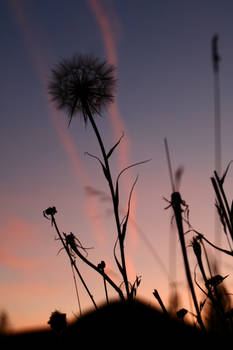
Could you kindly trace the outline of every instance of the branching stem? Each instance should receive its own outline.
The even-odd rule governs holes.
[[[86,110],[88,115],[89,121],[90,121],[97,138],[100,147],[104,162],[105,170],[105,175],[108,181],[112,199],[115,218],[119,242],[120,251],[121,257],[121,271],[125,286],[127,297],[128,299],[130,295],[126,266],[124,248],[124,238],[121,233],[121,228],[119,215],[118,208],[118,204],[116,200],[116,197],[113,184],[111,173],[108,159],[103,142],[98,129],[95,122],[91,112],[90,111],[88,106],[86,104]]]
[[[77,273],[81,281],[89,296],[95,308],[95,309],[99,309],[98,308],[93,297],[88,288],[73,258],[66,244],[65,243],[63,238],[58,228],[56,221],[53,214],[52,216],[51,214],[52,225],[54,226],[57,233],[61,241],[66,252],[70,259],[70,261],[72,265]]]

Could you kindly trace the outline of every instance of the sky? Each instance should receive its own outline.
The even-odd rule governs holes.
[[[214,196],[210,179],[214,170],[214,119],[213,74],[211,58],[211,39],[216,32],[219,36],[222,136],[222,168],[233,158],[233,100],[231,94],[233,90],[233,51],[232,44],[233,22],[233,3],[229,0],[166,0],[77,0],[56,1],[52,0],[1,0],[0,4],[1,80],[2,85],[0,98],[1,114],[0,143],[1,170],[0,181],[1,200],[0,205],[0,311],[6,310],[13,330],[46,325],[51,312],[57,309],[66,313],[69,319],[79,314],[71,268],[64,251],[59,252],[61,245],[50,222],[43,217],[43,210],[50,206],[57,206],[56,220],[61,232],[74,232],[85,247],[93,247],[89,252],[89,259],[97,264],[103,259],[107,264],[107,272],[119,286],[121,279],[113,258],[113,251],[116,235],[107,185],[98,163],[84,152],[101,156],[91,124],[84,125],[82,118],[74,118],[69,128],[65,113],[55,109],[47,90],[52,68],[64,58],[69,58],[75,53],[92,54],[116,66],[117,88],[115,100],[102,117],[95,118],[107,150],[124,134],[123,138],[111,161],[114,179],[121,169],[132,163],[151,159],[151,161],[132,169],[120,182],[121,213],[126,209],[129,192],[135,177],[139,176],[132,200],[132,209],[129,229],[126,240],[126,256],[129,278],[132,283],[138,275],[143,277],[137,294],[152,305],[156,304],[152,292],[156,288],[167,306],[171,283],[175,281],[181,298],[180,307],[191,309],[186,292],[185,276],[177,233],[171,229],[171,211],[163,209],[168,205],[164,198],[170,199],[171,189],[164,147],[164,137],[168,140],[174,172],[180,166],[184,167],[180,190],[183,198],[189,206],[191,223],[198,230],[205,234],[210,240],[214,240]],[[103,280],[79,261],[77,263],[98,305],[105,301]],[[232,266],[230,259],[221,258],[220,273],[229,275],[226,286],[233,287]],[[77,278],[80,301],[83,312],[93,306]],[[232,198],[232,171],[226,181],[226,193]],[[195,263],[191,248],[187,248],[193,272]],[[210,258],[214,259],[216,251],[209,249]],[[228,247],[222,233],[221,246]],[[187,246],[193,237],[190,233],[186,237]],[[109,286],[110,297],[116,296]]]

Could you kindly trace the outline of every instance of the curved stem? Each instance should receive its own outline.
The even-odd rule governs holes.
[[[233,251],[229,251],[225,249],[221,248],[217,246],[211,242],[204,236],[202,234],[201,238],[205,241],[211,246],[216,249],[228,255],[233,256]]]

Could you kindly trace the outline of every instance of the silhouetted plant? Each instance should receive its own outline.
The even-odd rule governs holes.
[[[103,269],[99,269],[98,264],[97,266],[87,259],[87,256],[85,256],[81,253],[81,249],[86,253],[87,248],[83,247],[81,243],[73,233],[67,234],[65,233],[61,234],[55,219],[54,215],[58,212],[55,207],[50,207],[44,211],[44,216],[50,219],[53,226],[54,226],[60,240],[69,258],[72,265],[75,269],[79,277],[95,307],[97,310],[97,306],[93,296],[90,292],[77,266],[75,259],[74,253],[85,263],[93,269],[103,276],[103,277],[117,292],[122,300],[124,300],[124,296],[121,290],[113,281],[108,275],[106,275]]]
[[[105,276],[103,275],[104,286],[106,298],[107,304],[109,303],[108,293],[107,288]],[[102,273],[103,273],[106,266],[105,262],[104,261],[100,261],[102,262],[98,264],[97,267]]]
[[[181,207],[183,205],[184,210],[181,208],[178,212],[177,204],[172,196],[171,206],[173,204],[174,211],[178,229],[181,233],[183,230],[181,223],[183,220],[188,226],[188,230],[181,235],[179,234],[180,241],[182,246],[182,236],[191,232],[195,234],[191,242],[192,248],[197,260],[197,265],[194,270],[194,280],[196,284],[205,296],[204,300],[200,302],[198,309],[201,316],[204,306],[209,311],[204,313],[210,315],[206,317],[208,330],[219,329],[220,333],[228,335],[233,330],[232,323],[232,319],[228,293],[223,285],[223,281],[229,276],[223,276],[212,272],[205,245],[207,243],[214,248],[228,255],[233,255],[232,250],[227,250],[217,246],[211,242],[202,234],[194,229],[190,223],[189,216],[185,215],[186,210],[186,203],[179,199]],[[221,223],[222,223],[224,232],[227,237],[228,244],[231,249],[230,239],[232,238],[232,210],[229,205],[223,188],[223,184],[231,163],[229,163],[221,179],[218,176],[216,171],[211,179],[216,195],[216,205]],[[204,283],[203,287],[197,279],[196,268],[198,266]],[[177,191],[172,194],[176,196]],[[205,266],[209,267],[207,272]],[[205,264],[203,261],[203,256],[205,259]]]
[[[65,329],[67,327],[66,314],[64,313],[58,312],[60,311],[55,310],[51,315],[49,320],[48,323],[53,331],[57,333],[57,334],[61,334]]]
[[[197,320],[203,330],[205,327],[202,319],[201,314],[205,305],[208,305],[209,318],[207,316],[208,324],[208,330],[213,330],[215,324],[216,327],[221,325],[221,333],[228,335],[232,330],[232,319],[228,316],[230,307],[226,302],[226,295],[224,295],[222,283],[227,276],[222,276],[219,274],[214,274],[212,273],[204,242],[206,242],[215,248],[229,255],[232,255],[232,251],[225,250],[216,246],[207,239],[200,233],[195,230],[190,223],[189,218],[189,213],[187,216],[187,205],[181,198],[179,192],[173,192],[170,204],[173,208],[176,221],[183,255],[186,274],[196,311]],[[194,289],[188,260],[187,251],[184,239],[184,235],[191,232],[195,234],[191,242],[192,248],[197,260],[197,265],[199,268],[204,282],[204,286],[201,286],[197,279],[195,268],[194,273],[194,280],[196,284],[205,295],[205,299],[198,304],[198,303]],[[229,225],[230,214],[224,207],[229,208],[222,185],[229,167],[228,167],[221,180],[220,180],[215,172],[216,179],[211,179],[217,194],[218,201],[217,206],[221,207],[221,216],[220,218],[226,234],[232,229]],[[183,224],[183,220],[188,226],[188,230],[184,233]],[[210,327],[210,315],[215,319]],[[203,262],[203,252],[206,260],[205,265]],[[208,273],[205,268],[206,264],[208,267]],[[177,314],[178,317],[181,316]]]
[[[116,181],[113,181],[109,160],[123,138],[124,133],[110,149],[106,150],[94,117],[96,115],[101,115],[104,108],[113,101],[116,82],[113,66],[92,56],[83,55],[75,55],[69,60],[64,60],[52,70],[52,76],[49,86],[49,92],[58,108],[66,111],[69,126],[74,116],[78,115],[82,117],[85,124],[90,122],[100,147],[102,158],[87,152],[85,153],[98,161],[109,186],[117,231],[117,235],[113,250],[115,261],[124,281],[118,287],[105,272],[105,264],[103,260],[97,265],[93,264],[87,257],[87,250],[73,233],[60,233],[55,219],[56,207],[49,208],[44,211],[44,215],[50,219],[70,259],[71,265],[75,269],[92,301],[97,309],[96,303],[78,269],[76,264],[75,257],[79,258],[103,277],[106,300],[109,304],[107,283],[113,287],[118,294],[121,300],[126,300],[121,288],[123,283],[126,293],[126,299],[132,300],[136,295],[142,277],[137,276],[133,284],[129,283],[126,266],[124,246],[129,218],[132,194],[138,178],[133,182],[129,195],[127,211],[124,216],[120,215],[119,186],[119,181],[122,175],[130,168],[148,161],[135,163],[124,168],[116,177]],[[192,298],[196,314],[191,313],[197,321],[201,329],[206,330],[202,318],[202,311],[206,304],[211,305],[212,310],[215,314],[217,320],[225,328],[232,320],[232,309],[226,309],[223,302],[222,283],[227,276],[212,273],[204,242],[226,254],[233,256],[233,202],[229,205],[223,186],[225,178],[229,169],[231,162],[230,162],[221,178],[216,171],[211,179],[216,196],[216,208],[229,245],[229,250],[221,248],[212,243],[202,234],[193,229],[189,220],[189,207],[182,198],[178,188],[183,169],[181,168],[176,173],[174,182],[168,146],[165,138],[165,145],[172,190],[171,199],[167,208],[172,207],[179,237],[187,281]],[[194,281],[206,297],[198,304],[188,257],[185,236],[188,232],[193,232],[194,236],[191,243],[204,283],[203,287],[198,281],[195,267],[194,271]],[[154,290],[154,294],[164,313],[168,313],[157,290]],[[177,317],[183,320],[188,311],[183,308],[176,312]],[[218,70],[218,62],[219,58],[215,46],[214,67],[215,74]],[[183,223],[188,224],[188,231],[184,231]],[[119,244],[120,260],[117,254],[117,248]],[[206,263],[209,271],[205,270]],[[202,262],[205,257],[205,263]]]
[[[228,165],[222,177],[219,177],[216,171],[214,171],[214,176],[210,178],[216,195],[216,201],[215,205],[218,213],[220,222],[221,222],[226,239],[230,249],[225,249],[220,247],[213,243],[208,239],[207,239],[205,235],[199,232],[192,228],[191,229],[197,236],[197,237],[201,242],[204,241],[214,248],[223,253],[227,255],[233,256],[233,251],[232,247],[233,243],[233,200],[230,206],[223,186],[223,185],[230,166],[232,162],[231,160]]]
[[[1,311],[0,314],[0,335],[7,335],[10,330],[10,324],[9,317],[6,311]]]
[[[63,247],[65,250],[70,260],[71,266],[73,266],[81,281],[90,298],[93,303],[94,306],[97,310],[97,306],[93,297],[89,290],[76,264],[74,257],[67,241],[66,236],[65,234],[61,235],[60,230],[59,230],[55,219],[55,215],[57,212],[56,208],[54,207],[50,207],[43,211],[43,215],[48,219],[52,221],[51,222],[52,226],[54,226],[57,233],[58,237],[62,243]]]
[[[164,314],[167,315],[168,313],[164,304],[161,298],[157,289],[154,289],[154,290],[153,294],[156,299],[158,302]]]
[[[126,267],[124,245],[130,212],[130,208],[132,193],[137,180],[135,180],[130,191],[128,203],[128,208],[125,216],[121,218],[119,212],[119,182],[120,178],[125,171],[134,166],[145,162],[139,162],[131,165],[122,170],[117,177],[115,184],[113,181],[109,160],[114,151],[122,140],[123,134],[110,150],[106,151],[102,138],[94,118],[96,114],[101,115],[103,108],[113,101],[113,97],[116,84],[114,71],[114,67],[106,62],[90,55],[76,55],[69,59],[64,60],[55,67],[52,71],[52,76],[48,87],[50,95],[58,108],[67,112],[69,126],[74,116],[78,115],[82,117],[86,125],[89,120],[93,129],[100,147],[102,159],[92,154],[85,152],[90,156],[98,161],[109,186],[112,201],[117,232],[117,238],[114,247],[114,257],[119,270],[122,276],[126,292],[127,299],[133,298],[136,293],[136,288],[139,284],[138,279],[131,285],[128,280]],[[104,279],[104,283],[109,282],[123,300],[124,296],[120,289],[106,274],[104,270],[93,264],[83,255],[75,242],[75,237],[72,233],[65,236],[67,253],[71,251],[75,253],[78,257],[102,275]],[[120,261],[116,253],[116,248],[119,243]],[[55,226],[54,216],[51,217]],[[108,300],[106,287],[105,289],[106,297]],[[64,237],[59,238],[64,240]]]
[[[193,237],[193,239],[191,244],[194,252],[197,259],[198,266],[200,270],[204,282],[204,286],[202,288],[199,282],[197,282],[196,272],[194,272],[194,278],[197,285],[204,294],[205,298],[200,304],[200,311],[202,311],[205,305],[211,305],[211,309],[214,310],[215,317],[221,324],[224,330],[226,329],[227,323],[226,325],[227,319],[225,313],[226,310],[224,309],[222,301],[222,296],[219,292],[219,286],[227,276],[223,277],[218,274],[214,276],[211,270],[206,251],[204,245],[200,236]],[[204,249],[206,259],[208,267],[209,273],[206,272],[204,266],[202,259],[202,249]]]
[[[171,200],[170,204],[166,209],[171,206],[173,209],[177,227],[178,234],[182,252],[186,276],[189,287],[193,301],[197,316],[197,320],[202,330],[205,330],[205,328],[202,320],[200,311],[195,291],[191,274],[188,257],[186,247],[184,234],[183,223],[183,212],[187,213],[186,214],[186,218],[185,220],[188,224],[189,220],[188,216],[189,214],[189,210],[187,205],[181,197],[180,193],[176,191],[174,183],[169,150],[166,138],[165,141],[165,147],[170,177],[172,190],[173,192],[171,196]]]
[[[116,83],[114,71],[114,67],[106,62],[102,62],[97,58],[91,55],[75,55],[70,59],[65,59],[52,70],[52,77],[49,86],[49,92],[56,104],[58,108],[66,111],[69,119],[69,125],[74,115],[80,115],[86,124],[88,120],[93,124],[93,116],[97,114],[101,115],[103,108],[113,101],[114,96],[113,95]]]

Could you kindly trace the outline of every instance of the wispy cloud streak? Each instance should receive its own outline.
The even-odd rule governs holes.
[[[19,1],[14,0],[10,0],[9,4],[13,12],[16,21],[22,34],[23,39],[32,58],[39,80],[43,86],[47,86],[48,65],[43,55],[43,50],[41,50],[41,46],[34,34],[32,26],[29,22],[28,18],[22,5]],[[72,170],[79,183],[84,188],[87,184],[91,183],[91,179],[89,177],[75,145],[65,125],[58,117],[54,107],[47,98],[46,102],[49,114],[52,124],[65,151],[71,163]],[[105,226],[98,209],[98,203],[93,199],[87,199],[88,201],[84,209],[88,208],[88,210],[83,213],[88,215],[89,222],[91,223],[93,231],[97,236],[100,241],[103,245],[105,233],[107,235]],[[93,218],[98,217],[98,221]]]
[[[117,55],[117,46],[113,28],[111,24],[112,22],[110,18],[102,5],[100,0],[88,0],[89,6],[99,26],[105,49],[108,62],[116,66],[118,62]],[[120,145],[118,154],[118,158],[119,168],[121,169],[128,165],[129,165],[131,143],[126,128],[123,118],[120,113],[117,101],[116,99],[113,104],[110,106],[109,111],[111,118],[113,127],[113,131],[115,139],[118,139],[123,130],[127,136]],[[137,232],[134,227],[130,224],[130,236],[131,242],[135,247],[138,240]],[[132,218],[135,214],[136,206],[136,192],[134,192],[131,203],[131,214]],[[129,187],[129,180],[127,175],[123,184],[126,191]]]
[[[117,46],[115,40],[114,34],[112,29],[110,19],[105,12],[103,7],[100,2],[101,1],[95,0],[88,0],[90,8],[91,9],[96,20],[100,28],[100,30],[104,44],[107,58],[108,61],[115,66],[117,66]],[[117,101],[115,100],[113,104],[109,108],[110,115],[112,119],[113,128],[113,132],[116,140],[118,139],[122,132],[122,131],[126,131],[126,126],[122,117],[120,113]],[[129,155],[130,151],[130,143],[128,135],[126,139],[122,143],[120,148],[119,157],[119,164],[124,166],[128,164]]]

